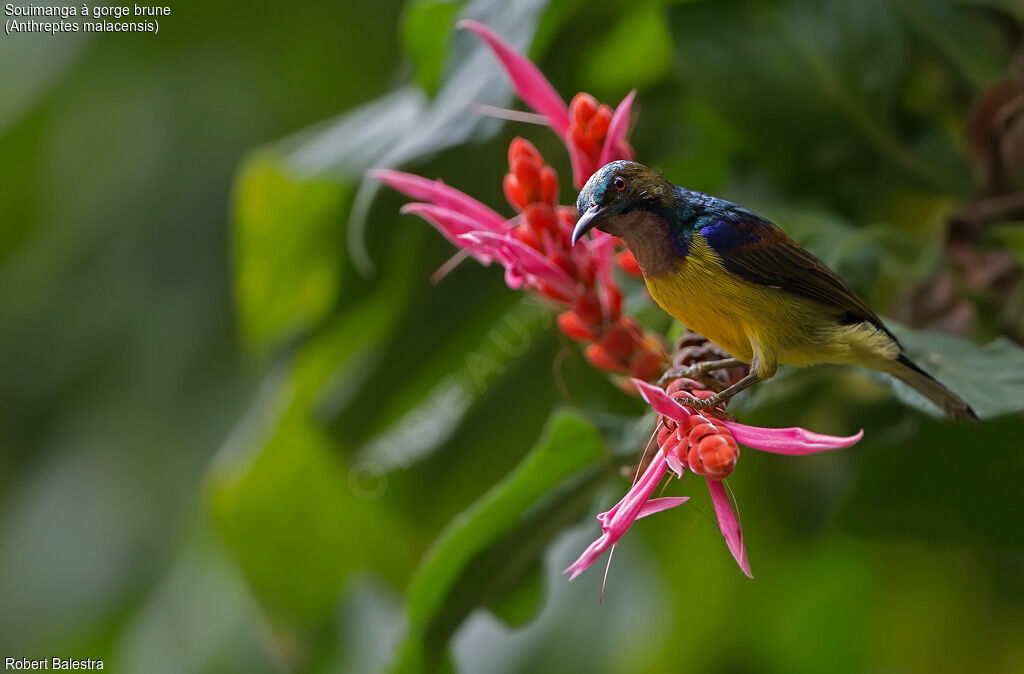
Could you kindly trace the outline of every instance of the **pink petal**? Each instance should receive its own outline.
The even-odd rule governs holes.
[[[616,109],[612,117],[598,163],[599,168],[612,161],[619,159],[633,159],[628,153],[624,152],[624,141],[628,130],[631,107],[637,92],[633,90],[627,95]]]
[[[722,481],[707,479],[709,489],[721,531],[734,558],[747,577],[753,578],[745,550],[739,521],[730,501]]]
[[[661,497],[649,499],[644,505],[635,519],[641,519],[648,516],[677,506],[689,500],[689,497]]]
[[[614,267],[615,241],[614,237],[595,228],[592,232],[592,237],[587,244],[587,249],[594,264],[596,276],[602,285],[609,286],[616,285],[613,272]]]
[[[638,390],[643,399],[657,412],[679,423],[683,422],[691,413],[659,387],[650,384],[641,380],[634,378],[630,380]]]
[[[456,25],[460,28],[470,30],[486,42],[501,62],[520,98],[536,111],[546,117],[552,128],[562,137],[566,136],[569,126],[569,117],[568,106],[538,69],[530,60],[513,49],[490,30],[487,26],[472,20],[462,20]]]
[[[675,473],[677,477],[681,479],[684,474],[684,467],[679,457],[675,453],[671,453],[665,458],[670,470],[671,470]]]
[[[498,232],[504,231],[505,218],[484,204],[464,193],[447,185],[440,180],[432,180],[404,172],[390,169],[371,169],[366,172],[368,177],[375,179],[415,199],[431,202],[435,204],[462,213],[478,222],[477,228]]]
[[[822,451],[848,447],[858,442],[863,436],[863,430],[852,436],[834,436],[816,433],[797,427],[775,429],[755,427],[724,420],[724,425],[730,430],[737,442],[752,448],[773,453],[797,456],[810,454]]]
[[[577,190],[581,189],[598,168],[586,153],[578,149],[570,136],[565,136],[565,142],[570,156],[570,160],[573,173],[573,182]]]
[[[664,504],[676,497],[668,497],[664,499],[653,499],[658,502],[649,512],[644,513],[652,493],[665,474],[668,466],[660,449],[643,475],[619,502],[608,511],[598,515],[603,534],[589,546],[574,563],[567,568],[563,573],[571,573],[570,581],[588,568],[604,551],[616,543],[625,533],[635,520],[645,515],[677,505],[679,502]]]
[[[495,257],[483,250],[463,235],[476,230],[477,225],[476,221],[458,212],[431,204],[414,202],[405,205],[400,209],[400,213],[418,215],[431,224],[455,245],[468,251],[475,259],[483,264],[489,264]]]
[[[575,296],[577,292],[576,283],[563,269],[549,260],[537,250],[508,235],[499,235],[491,232],[477,231],[462,236],[483,246],[500,249],[499,257],[508,270],[512,271],[514,277],[523,276],[534,285],[542,283],[570,297]]]
[[[804,455],[851,446],[863,438],[863,430],[852,436],[834,436],[816,433],[797,427],[776,429],[755,427],[723,420],[723,424],[730,430],[737,442],[751,448],[774,453],[790,455]],[[652,407],[657,412],[681,423],[690,413],[679,403],[660,388],[636,379],[631,379],[641,395]]]
[[[571,573],[569,580],[571,582],[597,560],[605,550],[615,544],[607,534],[603,534],[588,547],[575,562],[565,569],[562,573]]]
[[[636,519],[667,470],[667,464],[664,458],[664,453],[659,451],[640,479],[627,493],[621,501],[607,514],[602,523],[602,528],[616,540],[624,534]]]

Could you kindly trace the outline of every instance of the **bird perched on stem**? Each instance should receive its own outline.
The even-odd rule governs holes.
[[[650,168],[634,162],[614,160],[593,174],[581,191],[576,204],[580,215],[573,232],[573,243],[594,227],[620,238],[635,256],[653,298],[670,315],[728,351],[735,358],[700,364],[702,372],[743,363],[750,364],[750,374],[713,397],[691,403],[696,407],[713,407],[759,381],[773,377],[780,363],[800,366],[818,363],[852,364],[892,374],[915,388],[951,417],[965,421],[978,418],[964,401],[913,363],[881,320],[842,279],[768,220],[728,201],[675,186]]]

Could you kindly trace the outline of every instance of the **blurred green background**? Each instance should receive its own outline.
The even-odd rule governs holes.
[[[355,672],[453,670],[463,672],[1024,672],[1024,349],[1022,138],[1021,8],[922,0],[819,2],[348,1],[256,2],[178,2],[155,35],[4,35],[0,46],[0,657],[93,657],[117,672]],[[471,104],[518,106],[491,53],[452,26],[462,16],[479,19],[534,58],[566,99],[583,89],[612,105],[638,87],[631,140],[640,158],[680,184],[732,198],[771,217],[841,273],[887,317],[925,364],[991,419],[978,426],[951,426],[897,401],[890,388],[862,373],[834,367],[784,373],[736,406],[744,422],[867,435],[850,450],[797,459],[744,452],[733,479],[755,581],[744,578],[730,557],[699,481],[671,486],[691,503],[638,524],[620,544],[600,606],[601,567],[568,584],[559,572],[600,532],[593,516],[622,494],[652,418],[583,361],[578,348],[556,333],[550,309],[505,288],[499,270],[464,264],[437,285],[429,277],[453,252],[424,222],[397,214],[403,198],[360,179],[368,166],[398,166],[455,185],[509,215],[500,190],[509,139],[524,134],[561,173],[563,202],[572,202],[567,157],[550,129],[480,117]],[[626,305],[657,331],[670,327],[634,282]]]

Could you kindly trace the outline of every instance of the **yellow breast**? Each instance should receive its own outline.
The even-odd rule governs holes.
[[[700,235],[695,234],[687,257],[681,261],[674,272],[660,277],[646,279],[647,286],[654,300],[667,312],[690,329],[699,333],[745,362],[750,362],[754,354],[743,315],[748,304],[749,291],[743,287],[746,283],[724,270],[717,256]]]
[[[645,280],[652,296],[663,309],[690,329],[701,334],[744,362],[758,361],[758,375],[764,378],[773,375],[779,362],[799,366],[823,362],[860,364],[878,368],[870,363],[889,361],[898,355],[898,346],[883,332],[867,324],[845,325],[838,321],[839,310],[779,289],[748,282],[726,270],[715,252],[699,234],[694,234],[686,258],[681,260],[673,272]]]

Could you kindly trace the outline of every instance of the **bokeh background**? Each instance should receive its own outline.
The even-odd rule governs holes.
[[[1024,672],[1024,351],[1023,220],[1024,112],[1020,6],[928,0],[803,2],[353,1],[175,2],[158,35],[0,36],[0,656],[100,658],[116,672],[633,671],[742,672]],[[361,179],[366,167],[391,165],[445,180],[511,215],[500,191],[509,139],[529,137],[561,173],[563,202],[573,201],[565,152],[550,129],[484,117],[472,103],[519,107],[493,57],[471,36],[452,29],[458,17],[478,18],[536,60],[566,99],[582,89],[613,105],[638,88],[631,139],[639,158],[680,184],[731,198],[770,216],[835,268],[900,329],[925,363],[991,419],[978,426],[947,425],[902,402],[884,381],[838,367],[783,373],[734,408],[749,423],[867,434],[853,449],[800,459],[744,453],[732,480],[756,581],[745,579],[729,556],[699,481],[672,485],[691,504],[639,523],[618,547],[602,604],[600,567],[569,585],[559,573],[599,531],[592,516],[622,494],[651,420],[554,330],[551,310],[504,287],[500,271],[464,263],[438,284],[429,278],[453,251],[427,224],[397,213],[403,199]],[[656,331],[672,329],[634,282],[626,305]]]

